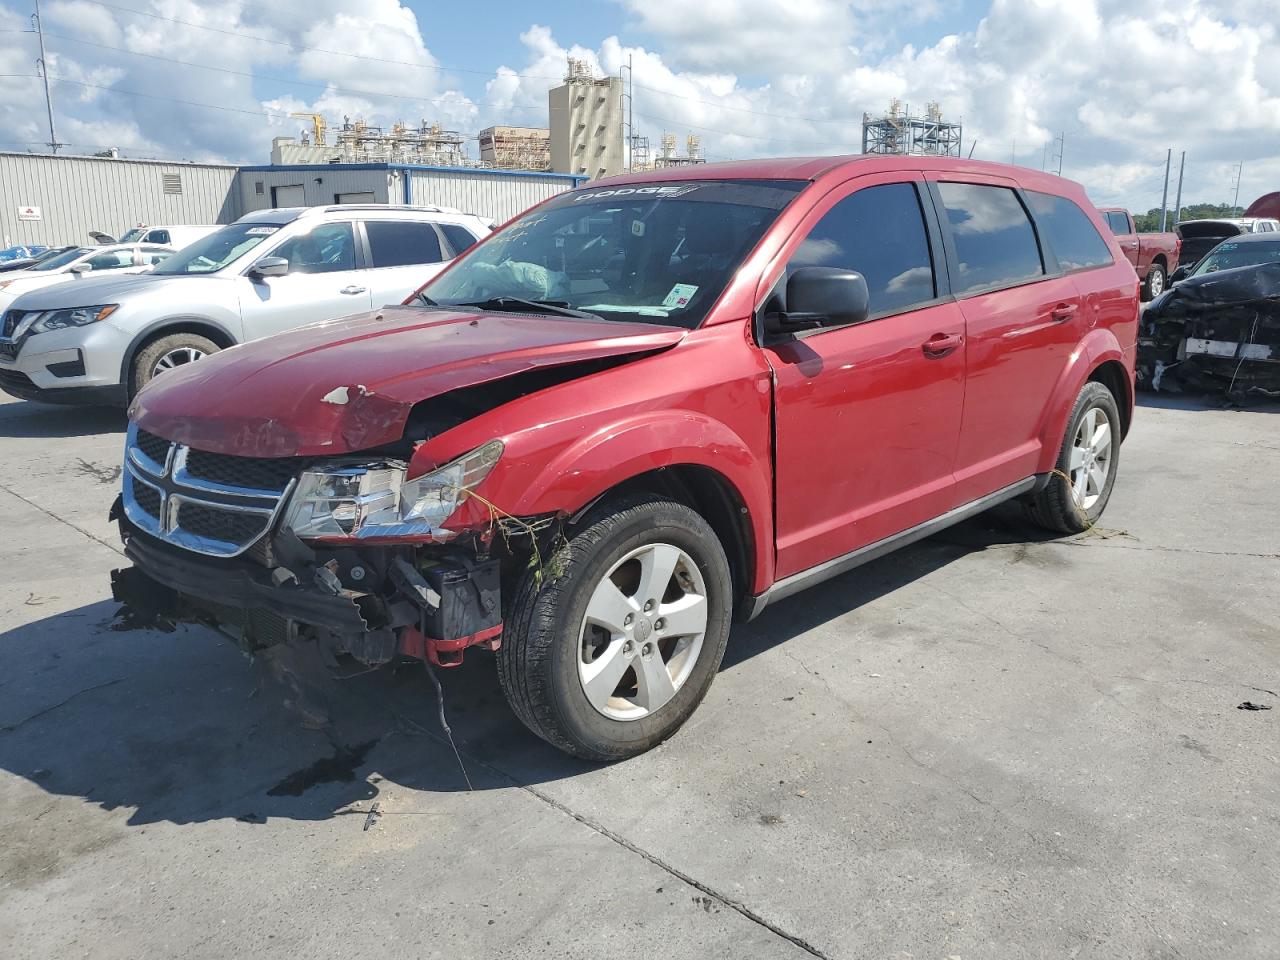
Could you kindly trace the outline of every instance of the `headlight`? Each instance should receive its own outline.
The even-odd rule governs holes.
[[[405,479],[406,468],[403,463],[391,462],[331,466],[303,472],[290,502],[284,523],[301,538],[339,539],[381,537],[429,538],[446,539],[439,529],[471,490],[487,476],[503,452],[503,442],[495,440],[444,466],[411,481]]]
[[[105,319],[117,310],[119,305],[115,304],[70,308],[45,311],[27,317],[27,329],[32,333],[40,333],[69,328],[85,326]]]

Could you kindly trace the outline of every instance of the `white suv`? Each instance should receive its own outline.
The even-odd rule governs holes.
[[[438,207],[402,207],[373,204],[267,210],[252,213],[179,251],[146,274],[62,283],[18,297],[0,317],[0,389],[20,398],[52,402],[122,403],[159,373],[233,345],[310,323],[332,319],[403,301],[465,248],[491,232],[491,223],[476,216]]]

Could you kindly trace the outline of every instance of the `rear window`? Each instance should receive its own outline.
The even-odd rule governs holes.
[[[477,242],[477,238],[466,229],[458,224],[439,224],[455,255],[460,254]]]
[[[1028,191],[1027,197],[1043,237],[1047,240],[1063,270],[1069,271],[1107,265],[1113,262],[1110,250],[1090,219],[1080,207],[1070,199],[1054,195]]]
[[[405,221],[370,221],[365,224],[372,264],[376,268],[437,263],[444,260],[438,236],[433,226],[428,223]]]
[[[1045,273],[1034,229],[1022,204],[1012,189],[994,186],[942,181],[938,186],[947,213],[958,261],[958,276],[953,278],[954,291],[962,294],[986,289],[1012,285],[1036,279]]]

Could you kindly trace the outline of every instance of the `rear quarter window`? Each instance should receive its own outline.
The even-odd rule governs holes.
[[[458,255],[477,242],[477,238],[465,228],[455,224],[443,223],[439,225],[453,251],[454,255]]]
[[[980,184],[940,181],[938,188],[945,207],[956,254],[957,275],[952,278],[954,292],[964,294],[1032,281],[1044,276],[1045,272],[1034,228],[1016,193],[1010,188]]]
[[[1026,195],[1043,239],[1047,241],[1063,270],[1070,271],[1109,265],[1113,262],[1110,250],[1086,213],[1070,199],[1054,195],[1030,191]]]

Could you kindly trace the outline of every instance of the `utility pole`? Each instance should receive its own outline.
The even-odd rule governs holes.
[[[1055,158],[1057,161],[1057,175],[1061,176],[1063,167],[1063,157],[1065,142],[1065,132],[1061,132],[1053,141],[1056,145],[1056,154],[1050,157],[1050,164]]]
[[[38,62],[41,71],[46,99],[46,103],[50,135],[49,145],[55,155],[62,144],[58,140],[56,135],[49,78],[48,73],[46,52],[45,48],[39,0],[35,0],[36,13],[31,17],[37,33],[40,55]]]
[[[1167,224],[1167,198],[1171,165],[1171,148],[1167,149],[1166,166],[1162,199],[1160,222],[1160,231],[1165,232]]]
[[[627,165],[628,171],[634,171],[636,137],[634,127],[633,103],[634,99],[633,68],[633,56],[629,54],[627,63],[620,67],[620,74],[625,70],[627,74],[627,86],[622,98],[626,101],[627,115],[626,125],[627,129]]]
[[[1176,228],[1180,221],[1181,203],[1186,150],[1182,150],[1181,154],[1174,213],[1173,226]]]
[[[1236,174],[1234,188],[1233,208],[1239,208],[1238,198],[1242,177],[1243,160],[1236,165]]]

